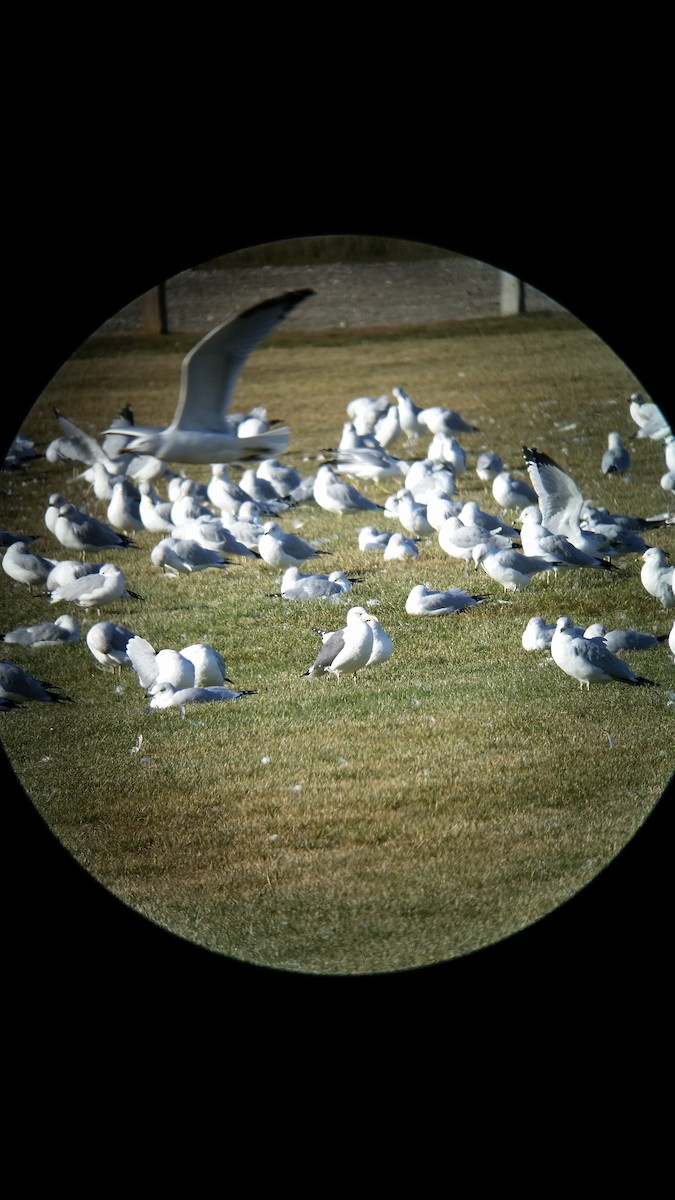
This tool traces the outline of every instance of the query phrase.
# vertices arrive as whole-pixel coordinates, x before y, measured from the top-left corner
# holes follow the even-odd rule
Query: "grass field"
[[[359,514],[337,519],[307,504],[281,522],[331,554],[325,565],[363,575],[342,607],[274,600],[281,574],[251,559],[191,577],[164,578],[149,564],[154,535],[135,534],[136,548],[110,554],[141,597],[100,614],[127,624],[159,649],[205,640],[223,652],[234,683],[258,694],[233,704],[146,714],[143,694],[129,669],[118,682],[98,669],[84,643],[36,652],[13,646],[11,658],[32,673],[63,686],[74,704],[32,706],[2,715],[1,740],[18,776],[39,812],[73,856],[117,897],[171,932],[228,956],[297,973],[356,974],[395,971],[451,959],[502,939],[554,909],[590,881],[629,840],[658,800],[672,774],[675,670],[665,645],[628,659],[660,688],[597,687],[583,693],[545,654],[525,654],[519,640],[530,615],[667,633],[672,620],[640,586],[638,558],[623,558],[620,572],[571,572],[548,586],[543,578],[504,603],[500,588],[483,573],[471,575],[429,538],[415,562],[387,564],[358,550]],[[278,332],[253,355],[240,378],[236,408],[263,404],[294,431],[288,461],[310,474],[317,454],[338,441],[349,400],[403,386],[419,404],[455,407],[481,431],[459,437],[470,462],[457,494],[495,512],[495,503],[474,474],[476,458],[485,447],[499,451],[507,467],[522,471],[522,444],[538,446],[567,468],[587,496],[613,510],[650,516],[667,508],[660,443],[632,442],[634,468],[628,480],[603,478],[599,464],[610,430],[632,433],[626,398],[640,384],[608,348],[570,316],[531,316],[382,331]],[[95,434],[129,401],[139,423],[165,424],[175,405],[181,358],[196,339],[175,334],[166,338],[100,337],[92,339],[64,366],[28,417],[23,429],[42,444],[59,434],[53,404]],[[381,669],[345,680],[300,678],[318,649],[312,626],[337,627],[351,602],[372,608],[394,640],[394,656]],[[40,533],[39,552],[53,558],[70,557],[47,532],[41,519],[49,492],[58,491],[100,517],[106,514],[69,468],[37,461],[21,474],[3,472],[2,528]],[[493,598],[464,615],[431,620],[406,615],[405,600],[413,584],[466,585]],[[0,630],[74,610],[52,606],[3,574],[0,583]],[[671,528],[650,541],[674,551]],[[390,488],[361,487],[381,504]],[[411,457],[403,441],[393,451]]]

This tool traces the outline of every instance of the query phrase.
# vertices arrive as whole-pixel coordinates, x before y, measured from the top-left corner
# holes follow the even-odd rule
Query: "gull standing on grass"
[[[498,550],[493,549],[486,543],[480,543],[473,547],[472,557],[476,566],[481,565],[487,574],[502,586],[505,592],[524,590],[538,573],[549,572],[557,565],[562,565],[554,559],[546,559],[532,556],[528,557],[512,549]]]
[[[356,678],[357,672],[367,666],[373,651],[374,636],[367,611],[358,606],[348,610],[346,625],[343,629],[326,635],[320,631],[324,640],[322,646],[312,666],[301,675],[311,677],[328,673],[336,675],[339,681],[341,674],[351,674]]]
[[[418,538],[406,538],[403,534],[395,532],[391,536],[384,548],[383,561],[390,561],[394,560],[405,561],[419,556],[419,551],[417,546]]]
[[[387,531],[379,532],[373,525],[360,528],[358,539],[359,549],[363,552],[377,551],[382,552],[386,547],[393,534]]]
[[[246,310],[234,319],[215,328],[192,348],[182,361],[179,401],[172,421],[165,429],[135,426],[129,432],[128,450],[133,453],[151,454],[163,461],[201,464],[255,462],[279,455],[288,447],[290,432],[284,428],[249,437],[239,437],[236,427],[228,426],[227,417],[239,374],[250,354],[298,304],[314,294],[313,289],[301,289],[266,300]]]
[[[527,557],[539,557],[549,560],[556,576],[561,571],[577,568],[590,568],[616,571],[620,569],[602,558],[589,555],[580,550],[564,535],[551,533],[542,523],[542,513],[536,504],[525,509],[521,514],[522,523],[520,536],[523,552]]]
[[[577,636],[572,622],[568,617],[559,617],[551,643],[551,654],[556,665],[569,676],[579,681],[582,689],[585,684],[588,690],[591,683],[602,683],[619,682],[639,686],[658,686],[652,681],[635,674],[625,662],[612,654],[600,639],[593,639]]]
[[[641,571],[641,582],[646,591],[660,603],[665,610],[675,607],[675,586],[674,567],[666,562],[666,557],[664,551],[657,547],[650,547],[642,554],[643,564]]]
[[[608,437],[608,447],[602,456],[601,467],[603,474],[623,474],[630,468],[631,462],[630,454],[624,446],[619,432],[609,432]]]
[[[131,663],[126,649],[129,641],[136,635],[124,625],[108,621],[103,621],[95,624],[89,629],[85,640],[90,651],[98,663],[104,668],[109,667],[121,674],[121,666]]]
[[[90,574],[52,590],[50,598],[51,603],[74,603],[83,608],[96,608],[99,612],[101,607],[122,599],[142,599],[137,594],[127,589],[124,576],[121,570],[113,564],[103,564],[98,574]]]
[[[55,537],[66,549],[80,551],[83,557],[88,550],[97,550],[124,549],[134,544],[130,538],[124,534],[117,532],[104,523],[78,510],[74,505],[66,503],[60,506],[52,531]]]
[[[314,548],[305,540],[294,534],[282,531],[278,522],[266,522],[263,528],[263,533],[258,542],[258,549],[261,557],[268,565],[281,569],[285,569],[292,566],[299,566],[306,561],[325,553]]]
[[[512,510],[521,511],[526,507],[537,502],[537,494],[526,482],[517,478],[508,471],[504,470],[494,477],[492,484],[492,494],[497,504],[506,512]]]
[[[348,512],[369,511],[383,510],[383,506],[370,500],[359,492],[355,487],[340,480],[331,466],[325,463],[318,469],[314,485],[314,499],[319,506],[328,512],[341,516]]]
[[[219,552],[207,549],[197,541],[168,537],[161,540],[151,551],[150,558],[153,565],[160,568],[164,572],[170,572],[176,575],[181,573],[190,574],[211,568],[224,569],[231,564],[231,560],[226,558]]]
[[[530,447],[523,447],[523,453],[531,480],[536,493],[534,503],[538,502],[544,526],[552,533],[565,536],[579,549],[593,557],[604,557],[617,554],[616,549],[608,538],[581,527],[581,515],[585,504],[583,496],[575,481],[546,454]]]

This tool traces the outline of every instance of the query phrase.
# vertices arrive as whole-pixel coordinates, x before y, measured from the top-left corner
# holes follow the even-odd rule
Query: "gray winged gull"
[[[219,325],[198,342],[183,359],[178,404],[171,423],[164,429],[136,426],[129,430],[128,448],[131,452],[149,454],[165,461],[206,464],[250,462],[276,456],[287,448],[290,432],[285,428],[250,437],[239,437],[237,427],[228,426],[228,413],[239,374],[250,354],[296,306],[314,293],[312,289],[301,289],[263,301],[248,309],[229,322]]]
[[[567,617],[559,617],[551,643],[551,655],[557,666],[569,676],[579,681],[582,689],[585,684],[588,690],[591,683],[602,683],[619,682],[639,686],[657,686],[654,682],[636,674],[625,662],[611,653],[600,639],[580,637],[576,634],[572,621]]]

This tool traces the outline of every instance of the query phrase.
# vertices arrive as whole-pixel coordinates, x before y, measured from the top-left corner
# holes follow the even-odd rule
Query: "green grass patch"
[[[64,687],[74,704],[33,706],[2,715],[2,742],[23,786],[53,831],[81,864],[122,900],[170,931],[227,955],[292,971],[358,974],[406,969],[463,955],[515,932],[558,906],[592,879],[633,836],[665,788],[673,770],[672,713],[665,692],[675,688],[675,671],[665,646],[629,657],[632,666],[661,685],[657,690],[602,686],[583,692],[544,655],[524,653],[519,638],[534,614],[667,633],[672,620],[640,586],[638,559],[625,558],[618,573],[569,572],[556,583],[539,580],[506,602],[495,582],[446,557],[433,537],[422,542],[418,561],[388,564],[358,549],[358,529],[371,521],[353,514],[338,520],[308,504],[281,521],[329,553],[324,566],[364,574],[351,599],[375,611],[395,643],[389,663],[356,679],[302,679],[319,646],[312,626],[339,628],[349,604],[296,604],[272,598],[281,574],[256,561],[241,560],[227,570],[171,579],[149,564],[156,537],[140,532],[133,549],[111,554],[143,601],[120,604],[101,616],[122,621],[159,648],[206,640],[222,652],[234,683],[258,694],[228,705],[149,713],[134,674],[127,669],[118,680],[99,670],[84,643],[36,652],[13,646],[11,657],[30,672]],[[635,470],[628,480],[603,478],[599,467],[609,430],[632,433],[626,399],[640,384],[600,339],[570,317],[537,315],[503,321],[457,322],[418,329],[277,333],[251,357],[240,377],[236,408],[261,404],[293,430],[288,460],[309,475],[321,450],[338,442],[350,399],[401,385],[420,403],[455,407],[481,431],[460,437],[470,463],[458,493],[494,512],[494,502],[474,475],[476,457],[491,448],[525,478],[520,446],[534,443],[567,468],[590,499],[614,509],[648,515],[665,509],[661,445],[632,442]],[[195,337],[139,338],[95,336],[62,368],[25,421],[24,431],[43,445],[58,434],[54,405],[95,435],[130,401],[139,423],[166,424],[176,405],[181,358]],[[49,493],[57,490],[101,517],[106,515],[70,467],[37,461],[24,473],[3,473],[2,526],[41,534],[38,550],[52,558],[69,557],[45,530],[42,516]],[[431,621],[406,615],[405,598],[419,581],[438,588],[459,585],[492,597],[466,614]],[[2,631],[63,611],[3,575],[0,585]],[[650,539],[675,553],[672,529]],[[390,488],[362,487],[382,504]]]

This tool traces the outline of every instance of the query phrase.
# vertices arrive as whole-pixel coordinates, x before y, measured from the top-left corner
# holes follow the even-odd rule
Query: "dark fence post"
[[[144,335],[164,334],[168,333],[168,325],[165,284],[163,282],[143,295],[142,302],[142,330]]]

